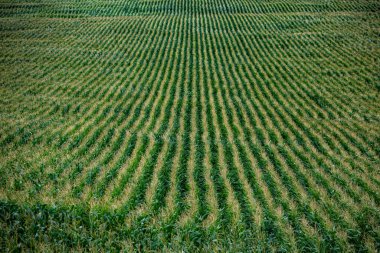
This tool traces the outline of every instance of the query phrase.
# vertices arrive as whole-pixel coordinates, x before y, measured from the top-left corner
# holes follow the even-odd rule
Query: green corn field
[[[0,252],[65,252],[69,251],[120,252],[380,252],[380,2],[375,0],[152,0],[0,0]]]

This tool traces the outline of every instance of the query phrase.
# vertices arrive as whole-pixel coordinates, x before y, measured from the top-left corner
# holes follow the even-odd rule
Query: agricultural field
[[[380,2],[375,0],[54,0],[0,0],[0,251],[72,251],[257,252],[380,252]]]

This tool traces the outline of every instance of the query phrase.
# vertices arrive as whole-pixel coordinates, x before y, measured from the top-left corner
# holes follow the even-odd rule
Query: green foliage
[[[180,1],[173,0],[157,1],[117,0],[78,1],[68,0],[16,1],[3,0],[0,8],[0,251],[91,251],[244,252],[380,252],[380,183],[379,86],[378,51],[379,1],[302,1],[212,1],[202,0]]]

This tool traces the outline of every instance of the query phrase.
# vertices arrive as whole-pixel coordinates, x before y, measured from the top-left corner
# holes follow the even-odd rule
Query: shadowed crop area
[[[0,251],[79,251],[250,252],[380,252],[380,2],[375,0],[113,0],[79,1],[75,0],[0,0]]]

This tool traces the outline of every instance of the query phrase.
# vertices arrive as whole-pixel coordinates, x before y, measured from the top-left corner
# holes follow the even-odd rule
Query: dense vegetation
[[[380,80],[379,76],[380,38],[380,2],[375,0],[282,0],[214,0],[97,0],[93,1],[59,0],[0,0],[0,251],[27,250],[107,250],[220,251],[343,252],[380,252]]]

